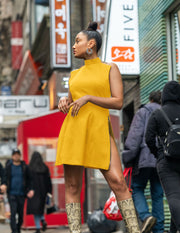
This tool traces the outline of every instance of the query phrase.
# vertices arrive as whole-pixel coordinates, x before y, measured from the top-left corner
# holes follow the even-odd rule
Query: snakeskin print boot
[[[70,233],[81,233],[81,208],[80,203],[70,203],[66,204],[66,211],[68,220],[69,230],[70,228]]]
[[[123,200],[118,202],[118,206],[122,215],[124,221],[129,233],[140,233],[139,225],[138,222],[135,209],[134,206],[134,204],[132,198],[125,200]]]

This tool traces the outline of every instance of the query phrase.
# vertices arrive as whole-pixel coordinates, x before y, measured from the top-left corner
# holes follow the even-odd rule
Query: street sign
[[[120,70],[121,74],[126,75],[139,75],[140,71],[139,58],[139,49],[138,26],[138,5],[137,0],[107,0],[106,15],[104,35],[103,39],[102,54],[102,60],[106,62],[113,62],[117,64]]]
[[[51,37],[51,64],[52,68],[67,68],[71,67],[71,54],[70,33],[70,9],[69,0],[52,0],[51,3],[51,31],[50,29]]]

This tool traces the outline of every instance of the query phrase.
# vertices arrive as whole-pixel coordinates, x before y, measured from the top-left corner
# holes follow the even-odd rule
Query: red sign
[[[12,63],[12,68],[15,70],[21,69],[20,68],[22,61],[22,51],[23,45],[22,28],[22,21],[15,21],[11,23],[12,32],[11,45]]]
[[[70,16],[69,0],[52,0],[51,3],[51,34],[52,54],[51,59],[52,67],[58,68],[65,67],[70,67],[71,65],[71,55],[70,34],[70,23],[69,14]]]
[[[40,85],[39,77],[38,76],[36,64],[35,64],[33,59],[29,50],[27,51],[26,51],[22,64],[18,75],[16,83],[15,82],[14,93],[16,95],[35,95],[37,92]]]
[[[98,24],[98,29],[100,33],[103,33],[104,29],[105,13],[106,4],[106,0],[93,0],[93,20],[97,22]]]
[[[113,62],[133,62],[135,60],[135,56],[134,49],[133,47],[112,47],[111,52],[111,57]]]

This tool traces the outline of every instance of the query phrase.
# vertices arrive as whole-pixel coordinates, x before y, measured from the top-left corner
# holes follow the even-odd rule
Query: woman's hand
[[[87,95],[85,96],[84,96],[71,103],[69,106],[70,108],[72,105],[72,109],[71,114],[73,117],[77,115],[81,107],[87,103],[89,99],[88,100],[89,96]]]
[[[59,111],[63,112],[64,114],[68,113],[70,107],[68,98],[66,97],[61,97],[59,101],[58,106]]]
[[[7,186],[3,184],[3,185],[0,186],[0,191],[3,193],[5,193],[7,188]]]

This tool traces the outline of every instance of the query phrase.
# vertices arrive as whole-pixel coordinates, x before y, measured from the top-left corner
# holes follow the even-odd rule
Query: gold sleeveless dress
[[[109,114],[109,110],[96,105],[91,103],[88,103],[81,107],[77,116],[73,117],[71,115],[71,108],[64,121],[59,135],[56,161],[56,165],[66,164],[71,165],[76,165],[93,168],[102,169],[108,170],[110,163],[110,133]],[[74,101],[82,97],[82,96],[89,95],[101,97],[111,97],[111,94],[109,80],[109,73],[111,66],[107,64],[101,62],[99,58],[89,60],[85,60],[85,65],[79,69],[71,72],[71,76],[69,82],[69,86],[73,101]]]

